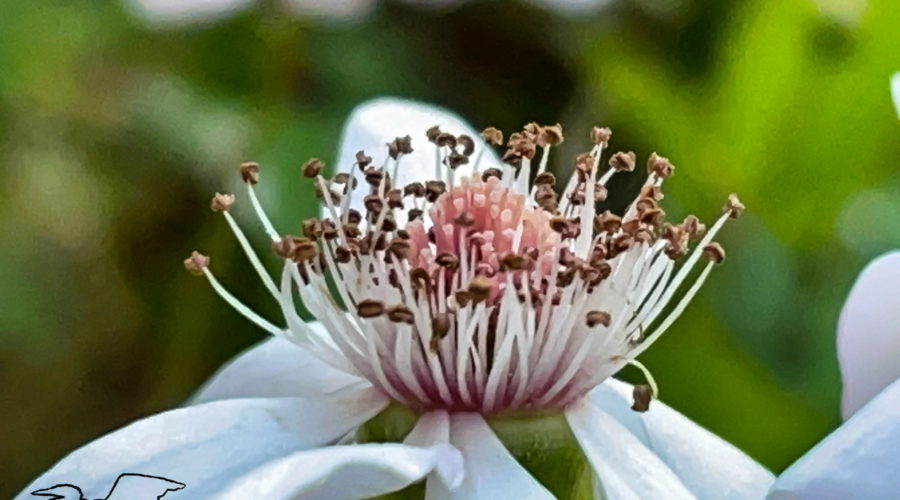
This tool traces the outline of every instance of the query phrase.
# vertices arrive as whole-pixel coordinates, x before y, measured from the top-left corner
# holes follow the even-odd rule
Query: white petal
[[[896,72],[891,78],[890,84],[892,97],[898,117],[900,119],[900,72]]]
[[[771,473],[740,450],[695,423],[675,410],[659,401],[653,401],[648,412],[640,413],[631,410],[632,385],[613,379],[609,379],[589,393],[588,398],[591,404],[607,413],[620,423],[669,468],[692,494],[701,499],[729,500],[734,499],[762,498],[775,479]]]
[[[177,0],[128,0],[129,7],[139,16],[151,22],[183,22],[218,19],[251,4],[253,0],[195,0],[191,1]]]
[[[461,485],[451,490],[444,487],[434,487],[431,480],[428,485],[427,500],[446,500],[519,499],[523,500],[536,499],[553,499],[552,495],[517,462],[479,414],[471,413],[452,413],[450,417],[450,441],[463,455],[465,470],[465,475]]]
[[[305,500],[319,499],[326,500],[352,500],[377,496],[401,489],[423,478],[436,469],[447,468],[453,470],[462,469],[462,458],[459,451],[446,444],[424,448],[399,444],[364,444],[360,445],[336,446],[296,453],[265,465],[232,484],[220,499],[225,500],[267,499],[272,500],[301,498]]]
[[[192,397],[189,404],[198,404],[221,399],[253,397],[313,397],[332,393],[353,384],[369,384],[362,379],[340,371],[319,360],[303,348],[284,339],[275,337],[265,341],[246,350],[216,372]],[[322,328],[321,323],[309,323],[313,329]]]
[[[900,380],[893,383],[831,434],[782,473],[776,481],[768,500],[846,500],[893,499],[900,498],[900,402]]]
[[[387,405],[387,399],[373,388],[345,390],[324,398],[233,399],[169,411],[141,420],[101,438],[69,454],[26,488],[18,498],[28,500],[30,491],[64,483],[74,484],[83,488],[86,498],[104,498],[120,473],[136,473],[163,477],[186,484],[186,498],[205,498],[224,487],[231,480],[264,463],[291,453],[331,443],[376,414]]]
[[[478,132],[455,114],[442,108],[413,101],[396,98],[379,98],[362,104],[353,110],[344,127],[336,171],[348,172],[355,161],[355,154],[362,149],[373,158],[373,164],[381,166],[387,157],[386,144],[397,137],[408,135],[412,138],[413,153],[401,157],[397,178],[393,181],[395,186],[402,187],[412,182],[435,179],[435,145],[429,142],[425,135],[426,130],[438,124],[442,131],[457,135],[466,134],[474,139],[475,149],[470,164],[459,167],[455,174],[457,178],[471,173],[474,162],[481,150],[485,150],[480,166],[480,170],[493,166],[499,166],[500,162],[492,150],[486,148]],[[353,193],[352,206],[360,210],[366,189],[358,188]],[[357,176],[361,186],[365,185],[364,178],[357,168]],[[389,173],[393,174],[393,168],[388,168]]]
[[[843,381],[842,410],[845,419],[900,376],[900,319],[900,309],[897,305],[897,297],[900,292],[900,252],[893,252],[873,260],[860,274],[850,292],[839,319],[837,333],[837,350]]]
[[[583,399],[567,408],[565,414],[571,428],[582,449],[597,473],[607,497],[612,500],[627,499],[691,499],[695,498],[670,468],[634,435],[613,417],[588,401]]]

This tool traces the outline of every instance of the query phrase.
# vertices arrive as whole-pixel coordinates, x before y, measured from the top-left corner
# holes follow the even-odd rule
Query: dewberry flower
[[[663,184],[676,170],[669,160],[653,153],[646,163],[646,183],[621,215],[596,210],[613,175],[638,168],[634,152],[608,152],[611,130],[599,126],[582,135],[589,149],[575,158],[569,174],[560,184],[547,167],[551,151],[565,140],[561,126],[531,124],[507,136],[493,127],[478,133],[444,110],[400,100],[382,98],[355,109],[346,128],[337,173],[328,176],[323,162],[313,157],[299,168],[323,206],[321,216],[300,221],[298,235],[278,231],[267,217],[254,187],[262,181],[259,164],[245,163],[239,168],[249,203],[282,263],[279,275],[271,277],[231,213],[239,204],[233,195],[216,193],[210,208],[223,216],[283,315],[283,327],[261,317],[238,300],[213,276],[211,259],[195,251],[184,263],[189,272],[205,277],[225,302],[275,338],[245,353],[219,372],[192,400],[192,406],[152,417],[112,434],[64,459],[34,485],[76,476],[84,466],[105,479],[126,464],[206,489],[199,498],[356,498],[376,496],[424,480],[428,498],[474,499],[479,498],[761,498],[773,481],[771,474],[751,459],[658,401],[658,386],[637,357],[667,331],[725,255],[714,236],[744,208],[735,195],[728,196],[720,215],[708,228],[695,217],[669,223],[661,206]],[[628,364],[643,371],[647,383],[633,387],[610,378]],[[181,433],[176,440],[151,441],[163,428]],[[301,304],[317,321],[304,321],[298,313]],[[133,444],[151,439],[150,451]],[[212,484],[210,479],[227,477],[229,484]]]

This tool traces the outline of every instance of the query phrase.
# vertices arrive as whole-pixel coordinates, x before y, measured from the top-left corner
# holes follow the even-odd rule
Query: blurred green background
[[[343,1],[347,11],[337,17],[302,10],[303,0],[248,2],[241,10],[178,21],[154,19],[131,3],[83,0],[0,1],[0,322],[0,497],[11,495],[69,450],[138,417],[177,405],[226,359],[265,336],[216,299],[203,280],[191,279],[180,262],[195,247],[211,254],[217,274],[240,297],[271,318],[280,318],[221,221],[207,209],[211,192],[235,189],[237,163],[251,158],[264,165],[262,195],[277,225],[294,233],[300,220],[316,212],[297,166],[309,156],[334,157],[344,116],[359,102],[381,94],[410,97],[454,108],[478,128],[491,124],[510,131],[529,121],[562,122],[569,132],[555,166],[587,146],[582,130],[595,123],[613,127],[612,148],[665,154],[679,167],[664,204],[674,218],[690,212],[712,220],[728,192],[737,191],[750,208],[722,237],[730,256],[679,323],[643,359],[660,382],[663,400],[739,446],[777,473],[837,425],[840,382],[834,347],[835,320],[852,281],[866,261],[900,242],[900,127],[888,93],[888,77],[900,67],[900,13],[895,0],[610,0],[563,12],[542,1],[397,2]],[[616,179],[624,190],[641,179]]]

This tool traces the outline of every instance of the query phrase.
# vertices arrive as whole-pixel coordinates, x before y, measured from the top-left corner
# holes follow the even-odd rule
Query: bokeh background
[[[510,131],[529,121],[565,124],[569,137],[552,165],[560,170],[588,143],[583,132],[594,123],[613,127],[612,148],[665,154],[680,168],[667,189],[666,209],[676,218],[690,212],[711,220],[729,191],[738,191],[750,209],[722,237],[729,257],[679,323],[643,357],[661,384],[662,399],[740,447],[777,473],[837,425],[840,381],[833,342],[837,315],[853,280],[866,261],[900,243],[900,125],[888,93],[888,77],[900,67],[900,13],[895,0],[678,0],[398,2],[368,0],[190,1],[0,0],[0,454],[0,497],[10,496],[69,450],[138,417],[177,405],[223,361],[264,337],[183,270],[181,260],[195,247],[212,254],[217,273],[238,296],[273,319],[279,317],[220,220],[207,209],[211,192],[236,188],[238,163],[252,158],[265,168],[262,195],[277,225],[291,232],[316,210],[297,168],[308,156],[334,157],[344,117],[359,102],[381,94],[408,97],[448,106],[479,127],[494,125]],[[638,177],[617,179],[621,189],[635,189]]]

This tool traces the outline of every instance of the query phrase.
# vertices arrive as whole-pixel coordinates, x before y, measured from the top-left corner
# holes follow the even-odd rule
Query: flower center
[[[597,127],[591,130],[592,150],[577,157],[574,172],[560,197],[554,192],[555,177],[546,170],[549,149],[563,140],[560,126],[540,127],[532,123],[510,137],[502,165],[482,169],[473,138],[446,134],[435,127],[425,132],[435,151],[435,180],[394,187],[403,156],[412,152],[411,138],[399,138],[388,144],[388,159],[379,167],[361,150],[350,173],[340,173],[328,180],[321,175],[322,163],[314,158],[302,167],[326,208],[326,217],[303,221],[303,237],[280,236],[260,208],[252,187],[259,175],[255,163],[241,166],[251,201],[285,263],[279,287],[265,272],[228,210],[235,197],[216,194],[211,208],[223,213],[284,313],[288,328],[276,328],[236,301],[208,272],[208,258],[196,254],[185,262],[190,271],[206,275],[218,293],[261,327],[298,343],[332,365],[365,378],[395,401],[417,412],[437,408],[487,413],[556,410],[575,400],[629,363],[643,369],[651,386],[635,389],[635,409],[644,409],[656,390],[652,379],[635,357],[652,344],[678,317],[724,252],[712,239],[729,216],[734,217],[744,208],[733,194],[710,231],[691,215],[679,224],[668,224],[660,207],[662,181],[675,171],[669,160],[653,154],[648,162],[648,178],[640,193],[621,217],[608,212],[596,214],[596,202],[605,199],[607,182],[615,173],[634,170],[635,154],[619,152],[609,157],[607,169],[599,165],[611,132]],[[296,315],[295,294],[329,333],[318,335]],[[709,261],[675,301],[693,268],[704,255]],[[492,144],[502,143],[497,130],[488,128],[481,136]],[[475,159],[471,175],[457,177],[457,169]],[[537,148],[543,149],[532,180],[532,164]],[[689,241],[700,240],[691,251]]]

